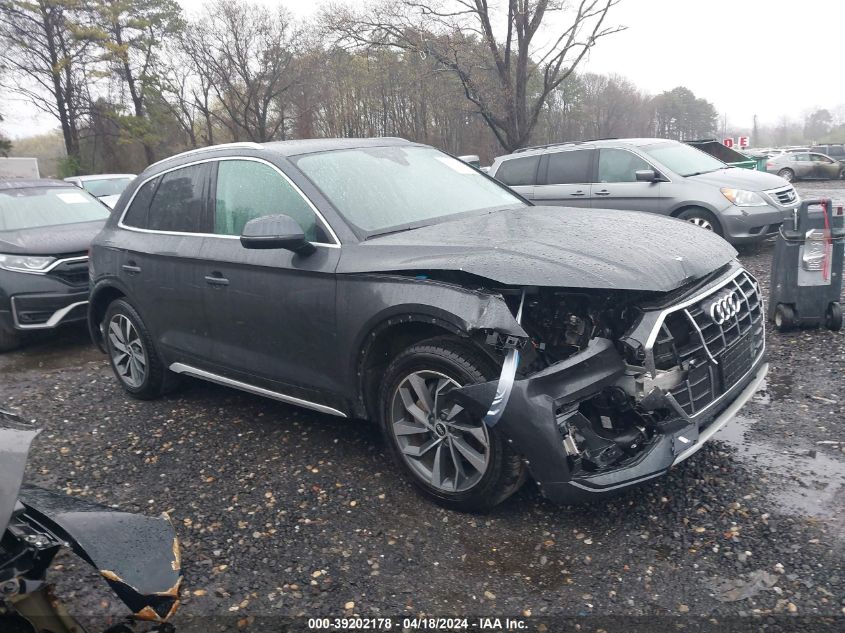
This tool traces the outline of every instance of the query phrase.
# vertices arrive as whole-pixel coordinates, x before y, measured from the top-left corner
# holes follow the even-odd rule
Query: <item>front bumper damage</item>
[[[507,403],[495,426],[522,456],[545,497],[556,503],[577,503],[655,478],[692,455],[736,414],[739,409],[753,396],[766,375],[768,367],[762,354],[746,375],[723,394],[705,415],[691,419],[668,392],[655,388],[641,403],[649,408],[669,410],[673,413],[662,421],[636,455],[622,461],[617,465],[594,471],[584,470],[566,445],[567,429],[577,422],[590,426],[579,409],[579,404],[621,380],[626,372],[626,364],[611,340],[598,338],[592,340],[584,350],[544,370],[519,380],[514,380]],[[478,415],[485,415],[494,399],[499,380],[467,386],[450,393],[453,400]]]

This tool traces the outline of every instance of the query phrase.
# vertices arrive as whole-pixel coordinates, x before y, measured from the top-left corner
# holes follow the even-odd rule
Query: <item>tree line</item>
[[[485,160],[527,145],[591,138],[651,135],[687,139],[714,135],[718,119],[714,106],[682,86],[652,97],[621,76],[580,72],[579,68],[592,47],[624,28],[610,22],[617,0],[508,0],[494,10],[486,0],[390,0],[362,5],[326,5],[311,22],[300,23],[283,7],[233,0],[209,0],[196,15],[185,15],[175,0],[0,0],[0,86],[57,119],[66,153],[60,175],[109,171],[138,171],[155,160],[189,148],[230,141],[262,142],[309,137],[398,136],[431,144],[456,154],[477,153]]]

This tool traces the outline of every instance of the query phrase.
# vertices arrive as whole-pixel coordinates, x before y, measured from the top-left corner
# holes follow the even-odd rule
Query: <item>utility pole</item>
[[[759,137],[758,118],[756,114],[753,114],[753,126],[751,142],[751,146],[759,147]]]

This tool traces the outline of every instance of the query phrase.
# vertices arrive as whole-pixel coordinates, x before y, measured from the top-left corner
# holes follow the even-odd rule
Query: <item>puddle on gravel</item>
[[[712,438],[735,448],[738,459],[748,461],[758,468],[772,475],[773,482],[771,498],[784,510],[791,513],[828,519],[835,518],[845,496],[845,460],[836,459],[822,452],[822,447],[797,442],[791,451],[769,443],[752,429],[757,420],[743,416],[737,416]]]

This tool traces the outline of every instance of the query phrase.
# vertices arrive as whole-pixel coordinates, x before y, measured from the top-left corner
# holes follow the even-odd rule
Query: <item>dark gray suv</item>
[[[654,138],[638,139],[613,139],[557,144],[527,149],[495,159],[489,174],[537,204],[570,207],[606,208],[657,213],[685,220],[720,235],[733,244],[759,241],[776,233],[784,220],[791,218],[800,201],[793,186],[780,177],[756,171],[732,167],[699,150],[677,141]]]
[[[399,467],[423,492],[451,508],[487,509],[511,495],[530,475],[549,499],[566,503],[651,479],[696,452],[750,398],[766,373],[763,310],[758,284],[735,260],[736,253],[724,240],[686,223],[647,214],[534,206],[470,166],[433,148],[397,139],[345,139],[220,146],[189,152],[151,166],[125,191],[91,252],[92,289],[89,316],[93,337],[107,353],[123,389],[137,398],[155,398],[174,386],[179,375],[200,378],[336,416],[377,420]]]

